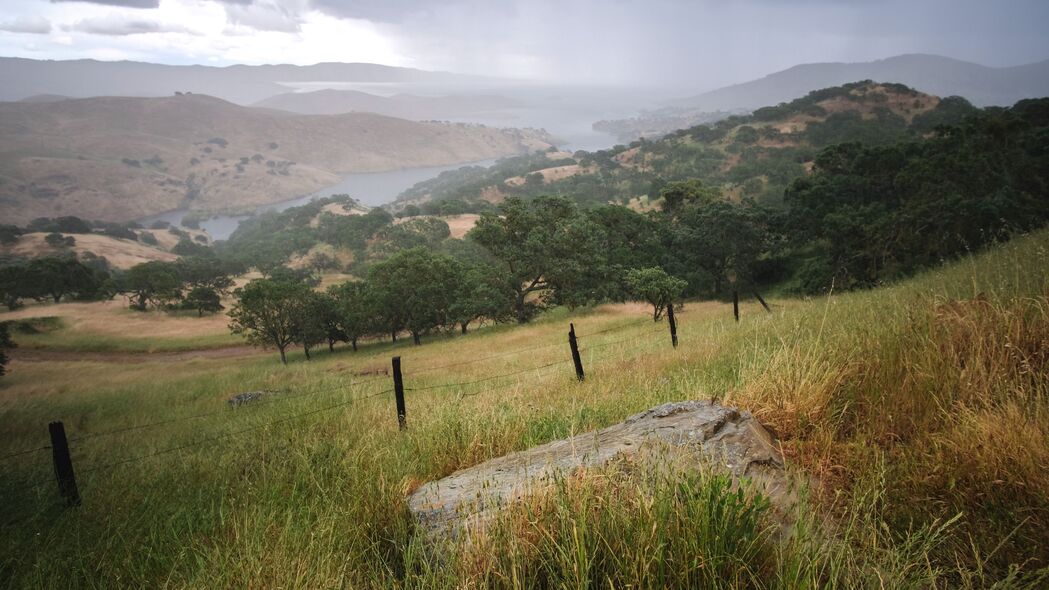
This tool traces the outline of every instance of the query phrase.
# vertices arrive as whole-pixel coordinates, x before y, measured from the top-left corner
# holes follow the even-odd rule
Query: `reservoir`
[[[454,170],[467,166],[481,166],[486,167],[491,165],[497,160],[492,159],[476,162],[434,167],[415,168],[383,172],[350,174],[345,176],[341,182],[309,194],[258,208],[255,213],[266,211],[282,211],[289,208],[305,204],[314,199],[339,194],[346,194],[368,206],[378,206],[391,202],[402,192],[419,182],[433,178],[445,171]],[[226,240],[234,231],[241,220],[247,218],[249,214],[239,215],[218,215],[200,222],[200,227],[205,230],[216,240]],[[138,221],[146,227],[156,221],[165,221],[175,226],[179,226],[183,218],[189,211],[184,209],[180,209],[144,218]]]

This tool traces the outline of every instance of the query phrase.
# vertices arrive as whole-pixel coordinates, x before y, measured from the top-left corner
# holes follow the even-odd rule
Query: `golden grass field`
[[[372,341],[355,354],[344,347],[280,365],[276,353],[234,358],[167,358],[130,364],[98,358],[49,362],[12,361],[0,384],[0,456],[47,445],[47,422],[64,421],[84,504],[67,510],[57,496],[48,451],[33,451],[5,460],[0,485],[6,507],[0,544],[0,580],[12,587],[355,587],[658,588],[1044,588],[1049,582],[1049,288],[1049,232],[1041,232],[890,287],[815,298],[772,300],[773,314],[745,301],[740,324],[733,322],[730,303],[690,301],[679,316],[680,347],[671,348],[664,323],[653,323],[645,306],[628,304],[549,312],[528,326],[488,326],[466,335],[430,335],[421,346]],[[408,514],[405,495],[423,483],[493,457],[610,424],[663,401],[711,398],[751,411],[777,433],[791,470],[812,480],[790,528],[782,531],[757,500],[737,496],[717,478],[701,475],[658,476],[643,464],[610,466],[561,481],[547,494],[511,508],[485,536],[465,536],[441,559],[430,554]],[[510,376],[466,386],[407,392],[408,431],[399,433],[388,377],[376,374],[400,354],[408,389]],[[574,379],[565,340],[569,321],[577,327],[588,377],[582,384]],[[157,326],[141,328],[144,338],[178,341],[182,319],[145,313]],[[225,399],[257,388],[279,391],[258,404],[230,409]],[[83,310],[76,326],[99,339],[118,338]]]

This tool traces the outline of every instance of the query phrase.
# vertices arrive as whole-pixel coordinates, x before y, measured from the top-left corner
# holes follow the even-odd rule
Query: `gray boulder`
[[[259,390],[240,393],[233,396],[228,399],[227,402],[231,407],[236,407],[258,401],[268,396],[279,394],[283,392],[276,390]]]
[[[447,532],[454,535],[466,528],[481,526],[496,513],[499,507],[523,497],[560,475],[567,475],[580,468],[604,465],[617,456],[641,454],[642,449],[662,445],[681,450],[696,461],[695,467],[750,480],[778,507],[783,508],[791,501],[791,489],[784,470],[782,457],[772,437],[750,413],[704,401],[683,401],[663,404],[633,416],[620,423],[598,431],[582,434],[497,458],[456,472],[442,479],[427,483],[410,495],[409,506],[420,525],[431,533]]]

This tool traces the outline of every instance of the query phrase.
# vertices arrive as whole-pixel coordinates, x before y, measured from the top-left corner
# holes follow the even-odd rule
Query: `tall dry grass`
[[[1047,313],[1049,234],[1044,231],[898,285],[807,300],[779,300],[770,316],[748,303],[738,326],[724,304],[689,304],[681,317],[681,346],[675,350],[642,309],[627,305],[551,313],[528,327],[499,326],[461,337],[433,337],[422,347],[371,343],[356,355],[344,350],[280,366],[274,358],[202,359],[128,366],[99,362],[16,363],[0,385],[0,454],[47,444],[46,422],[62,418],[72,436],[198,415],[205,417],[76,441],[72,452],[85,504],[67,511],[55,497],[48,455],[29,455],[1,464],[0,491],[6,510],[0,526],[0,581],[13,587],[635,587],[838,588],[1040,588],[1049,582],[1047,523]],[[614,465],[568,477],[551,493],[510,509],[485,538],[466,539],[449,558],[435,559],[412,523],[404,495],[424,482],[502,454],[610,424],[663,401],[713,398],[751,410],[780,435],[790,468],[814,476],[815,483],[784,534],[751,495],[740,499],[713,476],[652,468],[644,462]],[[398,433],[392,401],[383,380],[359,384],[353,373],[387,366],[393,353],[403,356],[408,388],[408,432]],[[569,365],[529,369],[568,358],[564,340],[568,320],[577,325],[589,378],[578,384]],[[284,391],[263,404],[225,411],[225,398],[251,388]],[[103,470],[90,469],[251,428],[256,430]],[[419,369],[547,344],[553,346],[452,368],[423,372]],[[421,390],[427,386],[515,372],[507,379],[456,388]]]

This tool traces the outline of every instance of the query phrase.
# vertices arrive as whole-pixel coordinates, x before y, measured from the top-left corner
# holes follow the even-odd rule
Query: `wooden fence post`
[[[406,420],[406,410],[404,396],[403,380],[401,370],[401,359],[398,355],[392,358],[392,365],[396,405],[399,428],[402,432],[407,429]]]
[[[678,343],[677,332],[677,328],[673,309],[674,305],[672,300],[668,302],[667,309],[667,315],[673,347],[677,347]]]
[[[733,292],[733,309],[735,320],[738,323],[740,319],[739,308],[739,299],[738,290],[734,289]]]
[[[583,381],[585,376],[578,348],[576,336],[574,329],[574,324],[570,322],[569,341],[571,351],[576,373],[578,380]]]
[[[764,308],[766,312],[771,313],[771,309],[766,302],[756,290],[753,290],[753,294]]]
[[[49,424],[49,431],[53,453],[53,462],[59,490],[61,496],[66,499],[68,506],[80,506],[81,500],[75,478],[68,443],[63,424],[60,420]]]

